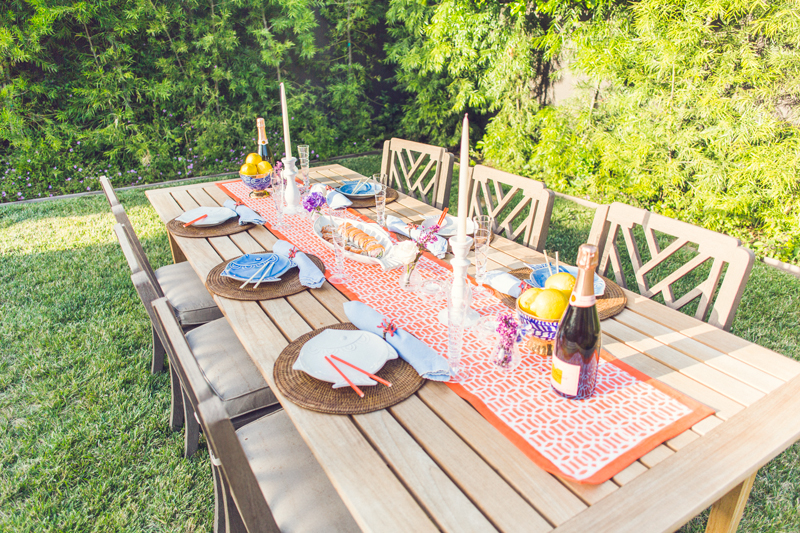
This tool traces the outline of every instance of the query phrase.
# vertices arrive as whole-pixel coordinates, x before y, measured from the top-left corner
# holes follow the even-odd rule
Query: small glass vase
[[[502,373],[508,373],[514,370],[521,362],[521,354],[518,342],[511,342],[510,351],[502,340],[498,340],[491,353],[491,364]]]
[[[401,272],[401,275],[398,281],[400,288],[405,291],[412,292],[418,291],[422,280],[419,272],[418,271],[418,261],[413,261],[405,265]]]

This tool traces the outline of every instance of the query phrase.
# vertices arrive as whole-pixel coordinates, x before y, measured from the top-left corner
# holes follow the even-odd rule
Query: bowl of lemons
[[[253,192],[249,193],[251,197],[262,196],[267,196],[265,190],[271,186],[273,169],[270,163],[262,159],[260,155],[255,153],[251,153],[246,156],[245,162],[240,168],[239,175],[243,183]]]
[[[575,283],[575,279],[570,273],[557,273],[550,277],[545,283],[543,288],[530,288],[521,293],[516,302],[516,309],[518,317],[526,334],[530,334],[542,340],[549,341],[555,338],[559,323],[567,307],[570,295]]]

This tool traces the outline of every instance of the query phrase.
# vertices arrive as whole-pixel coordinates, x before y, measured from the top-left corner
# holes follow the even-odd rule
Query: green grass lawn
[[[10,205],[0,209],[0,427],[0,531],[207,531],[211,530],[213,496],[208,455],[204,447],[191,460],[182,459],[182,435],[168,429],[169,389],[167,374],[149,375],[150,339],[149,322],[130,281],[129,272],[112,232],[114,220],[103,197],[96,196],[31,204]],[[733,333],[800,360],[800,280],[757,263],[734,325]],[[797,531],[800,517],[800,445],[795,445],[760,471],[740,531]],[[155,268],[171,261],[165,230],[140,189],[119,194]],[[557,199],[547,249],[560,250],[562,258],[570,262],[588,234],[591,211]],[[375,156],[341,163],[366,175],[375,172],[381,158]],[[684,532],[701,531],[705,521],[700,517],[683,528]]]

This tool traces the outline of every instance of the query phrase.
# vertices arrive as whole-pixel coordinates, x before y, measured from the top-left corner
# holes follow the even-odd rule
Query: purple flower
[[[498,325],[496,330],[500,337],[500,340],[504,349],[510,355],[514,341],[516,341],[518,333],[518,326],[516,321],[511,313],[504,313],[498,317]]]
[[[325,202],[325,198],[321,194],[317,192],[313,192],[304,198],[302,203],[304,208],[309,212],[315,211],[319,212],[322,206]]]

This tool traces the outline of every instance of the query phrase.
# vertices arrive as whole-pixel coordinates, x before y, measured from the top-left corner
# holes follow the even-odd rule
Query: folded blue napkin
[[[409,229],[408,225],[396,216],[391,215],[387,215],[386,220],[386,226],[389,230],[406,236],[416,240],[420,232],[420,228]],[[427,249],[435,256],[440,259],[444,258],[447,252],[447,240],[437,235],[435,240],[427,245]]]
[[[483,283],[499,291],[514,298],[518,298],[523,290],[528,288],[527,283],[506,272],[496,270],[487,272]]]
[[[411,365],[423,378],[435,381],[448,381],[450,377],[448,361],[423,342],[399,327],[394,335],[386,334],[385,340],[398,352],[400,357]],[[371,332],[383,337],[385,332],[378,326],[384,321],[385,317],[366,304],[356,301],[351,301],[343,304],[344,311],[351,322],[361,330]]]
[[[233,200],[228,200],[224,202],[224,207],[234,210],[239,216],[239,225],[251,224],[262,225],[267,221],[253,210],[245,205],[241,205],[237,206]]]
[[[326,186],[322,184],[317,184],[311,187],[310,192],[316,192],[324,196],[329,207],[336,209],[349,207],[353,203],[349,199],[337,191],[335,190],[328,190]]]
[[[296,249],[291,243],[279,239],[273,246],[273,253],[289,258],[292,263],[299,268],[299,279],[302,285],[311,288],[318,288],[322,286],[325,280],[324,274],[311,260],[306,254]],[[296,250],[293,259],[291,256],[293,250]]]

